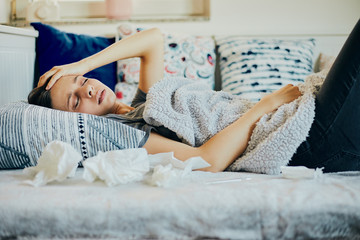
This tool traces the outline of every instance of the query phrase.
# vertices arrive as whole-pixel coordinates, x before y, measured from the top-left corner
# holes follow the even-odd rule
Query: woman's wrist
[[[271,112],[277,108],[275,100],[269,97],[266,97],[262,99],[254,106],[257,106],[258,104],[258,108],[262,110],[259,111],[262,111],[264,115],[270,112]]]
[[[82,74],[85,74],[96,68],[93,64],[90,58],[90,57],[82,59],[78,62],[80,65],[81,69],[83,69],[84,73]]]
[[[271,112],[271,109],[267,101],[261,101],[256,104],[242,116],[248,121],[246,121],[249,125],[250,126],[255,126],[255,125],[259,120],[261,117],[267,113]],[[241,123],[244,124],[244,123],[245,122]]]

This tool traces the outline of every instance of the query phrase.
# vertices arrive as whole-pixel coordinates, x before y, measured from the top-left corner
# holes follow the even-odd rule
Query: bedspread
[[[0,171],[0,237],[31,237],[38,239],[57,237],[66,238],[91,238],[142,239],[146,238],[167,239],[193,239],[200,238],[241,239],[301,239],[314,238],[329,239],[333,238],[350,239],[360,239],[360,172],[352,172],[333,174],[324,174],[322,178],[314,179],[286,179],[278,175],[268,175],[239,172],[208,173],[204,172],[192,172],[189,178],[170,188],[162,188],[152,187],[141,182],[113,187],[107,187],[103,182],[87,183],[80,177],[84,169],[79,169],[74,177],[61,183],[56,182],[37,188],[22,183],[27,177],[19,170]]]

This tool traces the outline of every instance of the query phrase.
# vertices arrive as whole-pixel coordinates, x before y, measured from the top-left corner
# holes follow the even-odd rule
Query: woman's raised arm
[[[82,75],[92,70],[115,61],[128,58],[139,57],[141,60],[139,87],[142,91],[147,92],[150,87],[156,82],[163,78],[164,68],[164,62],[163,57],[164,53],[163,36],[160,30],[156,28],[152,28],[135,34],[127,38],[121,40],[115,43],[101,51],[93,55],[73,63],[60,66],[56,66],[41,76],[38,85],[38,87],[42,85],[51,77],[46,89],[50,89],[61,76],[70,75]]]

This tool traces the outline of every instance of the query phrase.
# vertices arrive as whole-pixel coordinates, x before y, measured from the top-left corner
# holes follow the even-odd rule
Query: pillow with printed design
[[[187,35],[188,34],[172,33],[163,32],[164,38],[164,77],[171,77],[178,76],[193,79],[203,79],[208,83],[209,87],[214,88],[215,56],[215,44],[212,37]],[[130,103],[136,91],[139,80],[140,59],[136,58],[132,58],[118,61],[118,84],[116,87],[117,96],[123,97],[121,100],[126,103]],[[145,29],[139,28],[131,24],[126,23],[118,26],[117,29],[117,40],[125,38]],[[130,92],[125,92],[126,88],[131,89]]]
[[[132,148],[142,147],[145,143],[148,137],[148,133],[126,125],[114,120],[104,117],[87,114],[61,111],[29,104],[25,101],[21,101],[0,106],[0,169],[20,169],[36,165],[37,161],[46,145],[55,140],[63,141],[69,144],[81,154],[84,160],[90,157],[97,155],[98,151],[107,151]]]
[[[331,55],[328,55],[324,53],[320,53],[319,56],[319,62],[318,71],[320,71],[327,70],[331,68],[334,62],[336,57]]]
[[[295,40],[283,39],[245,39],[241,37],[228,36],[224,37],[219,36],[215,38],[219,53],[220,69],[222,90],[241,96],[252,101],[259,101],[263,96],[276,90],[287,84],[292,84],[296,85],[304,80],[307,76],[313,72],[313,52],[315,45],[314,39],[299,39]]]

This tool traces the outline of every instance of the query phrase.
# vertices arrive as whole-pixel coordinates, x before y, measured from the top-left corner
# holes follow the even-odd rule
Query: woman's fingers
[[[48,79],[49,81],[45,89],[48,90],[52,88],[52,87],[56,82],[58,80],[63,76],[66,75],[66,70],[65,72],[64,67],[55,66],[50,70],[41,76],[39,80],[38,86],[41,86],[45,84]],[[50,77],[50,81],[49,79]]]
[[[61,73],[61,69],[57,67],[53,67],[53,68],[41,76],[38,83],[38,86],[40,86],[44,85],[49,78],[51,78],[46,87],[46,90],[49,90],[62,75]]]
[[[61,70],[59,71],[58,71],[53,75],[52,76],[46,87],[46,90],[52,89],[50,88],[55,84],[57,80],[61,78],[63,75],[64,77],[64,75]]]
[[[47,72],[42,75],[39,80],[38,86],[41,86],[45,84],[48,79],[49,81],[46,87],[46,90],[49,90],[56,82],[58,80],[63,76],[70,75],[83,75],[88,72],[87,65],[82,62],[74,62],[76,63],[65,64],[67,65],[56,66],[51,69]]]
[[[37,85],[38,87],[44,85],[49,78],[50,77],[57,71],[53,68],[52,69],[43,74],[39,79],[38,85]]]
[[[264,101],[266,102],[267,101],[272,107],[273,105],[273,110],[277,109],[279,107],[284,104],[289,103],[293,101],[302,95],[302,94],[297,86],[293,86],[292,84],[289,84],[279,89],[266,97],[268,99]]]
[[[290,102],[296,99],[302,95],[302,94],[297,86],[293,86],[292,84],[288,84],[287,86],[287,90],[286,90],[285,94],[287,98],[287,102]]]

